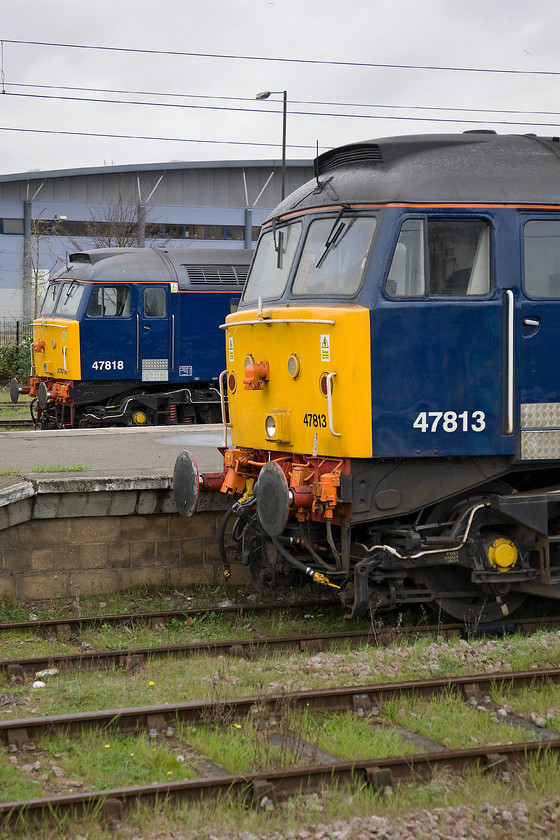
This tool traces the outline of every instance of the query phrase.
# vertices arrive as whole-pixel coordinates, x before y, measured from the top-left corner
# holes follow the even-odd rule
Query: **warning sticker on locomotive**
[[[234,356],[234,350],[233,337],[230,336],[228,339],[228,347],[229,359],[230,363],[235,361]]]
[[[330,353],[330,334],[322,334],[320,337],[321,359],[322,362],[330,362],[331,358]]]
[[[179,376],[192,376],[192,370],[193,370],[191,365],[180,365],[179,368]]]

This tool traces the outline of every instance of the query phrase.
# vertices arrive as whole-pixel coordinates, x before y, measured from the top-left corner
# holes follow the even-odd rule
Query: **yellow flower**
[[[106,744],[104,745],[106,749],[109,748],[110,748],[110,744]]]
[[[154,681],[149,681],[149,686],[153,686],[154,685]]]
[[[242,728],[241,724],[235,723],[233,724],[235,728],[240,729]]]

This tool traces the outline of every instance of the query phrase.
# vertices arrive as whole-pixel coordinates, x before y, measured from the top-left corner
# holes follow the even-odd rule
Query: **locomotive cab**
[[[265,224],[238,312],[226,318],[227,376],[232,445],[225,448],[221,491],[240,499],[231,510],[237,516],[238,556],[251,565],[257,585],[279,585],[308,577],[338,588],[353,617],[380,607],[425,601],[464,621],[492,621],[510,614],[530,592],[560,597],[560,559],[557,555],[560,488],[560,378],[555,364],[560,344],[556,328],[560,304],[560,150],[557,140],[483,133],[387,139],[335,149],[317,159],[317,178],[286,199]],[[193,511],[185,496],[216,485],[198,474],[185,453],[177,463],[178,508]]]
[[[49,284],[40,315],[33,323],[34,368],[28,388],[11,387],[16,400],[21,390],[31,394],[37,405],[42,428],[62,428],[113,425],[148,425],[197,422],[218,422],[221,416],[221,400],[217,381],[224,364],[224,351],[217,323],[237,306],[253,252],[243,250],[185,249],[98,249],[70,255],[68,265]]]

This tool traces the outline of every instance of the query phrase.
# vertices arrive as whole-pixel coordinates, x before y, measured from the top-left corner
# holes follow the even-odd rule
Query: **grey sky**
[[[73,167],[186,160],[279,159],[282,127],[281,95],[259,103],[253,98],[260,90],[289,91],[288,158],[313,158],[316,144],[322,149],[354,141],[397,134],[445,132],[484,127],[507,133],[560,134],[560,3],[556,0],[225,0],[0,0],[0,36],[4,40],[2,69],[6,95],[0,97],[0,127],[220,141],[216,144],[0,131],[0,173]],[[558,75],[529,75],[400,69],[272,61],[268,57],[312,61],[542,71]],[[256,57],[262,60],[213,58],[179,55],[153,55],[6,43],[12,40]],[[29,94],[227,107],[246,110],[214,110],[32,98]],[[155,96],[41,89],[37,85],[156,92]],[[297,115],[296,111],[346,114],[358,117]],[[174,97],[162,93],[216,97],[208,100]],[[419,108],[468,109],[464,111],[424,111]],[[518,114],[497,113],[506,110],[523,112]],[[479,109],[498,109],[485,115]],[[241,97],[239,102],[219,97]],[[313,105],[308,102],[341,104]]]

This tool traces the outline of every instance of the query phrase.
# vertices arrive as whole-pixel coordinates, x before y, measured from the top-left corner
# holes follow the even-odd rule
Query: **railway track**
[[[32,429],[36,428],[36,424],[30,419],[6,419],[0,417],[0,429]]]
[[[41,670],[54,667],[60,670],[106,668],[138,669],[150,659],[166,657],[189,657],[198,655],[247,657],[254,658],[267,653],[293,651],[318,652],[343,644],[353,648],[363,645],[385,645],[400,639],[419,638],[425,636],[450,638],[469,635],[469,628],[460,623],[372,628],[331,632],[312,632],[304,634],[288,634],[276,637],[255,635],[253,637],[180,644],[129,647],[116,650],[80,650],[73,653],[53,653],[0,660],[0,670],[6,671],[12,680],[22,681],[26,675],[32,675]],[[250,605],[213,607],[140,613],[127,613],[56,619],[0,622],[0,631],[39,629],[56,634],[63,630],[74,640],[81,628],[106,624],[121,625],[129,629],[143,622],[168,621],[174,619],[193,619],[211,615],[221,615],[234,620],[252,614],[269,614],[274,611],[335,608],[341,606],[336,599],[320,602],[300,601],[287,604],[278,602]],[[519,633],[530,635],[537,629],[560,627],[560,615],[541,619],[527,618],[509,622],[505,625],[479,628],[479,632],[490,635]]]
[[[234,774],[200,756],[198,777],[191,780],[80,792],[0,804],[0,819],[6,825],[25,814],[43,820],[70,812],[77,814],[98,804],[105,819],[120,819],[127,805],[139,799],[156,804],[168,799],[198,801],[204,798],[232,797],[258,808],[269,808],[293,794],[320,791],[327,785],[346,784],[356,789],[366,784],[377,790],[391,791],[402,781],[429,779],[435,769],[446,767],[456,774],[476,765],[504,780],[509,779],[512,771],[530,761],[548,760],[551,754],[560,753],[560,733],[534,726],[512,713],[507,713],[502,720],[530,735],[532,739],[519,743],[502,743],[463,749],[449,749],[414,732],[395,727],[413,743],[422,745],[422,751],[398,756],[344,761],[329,753],[322,753],[314,764],[304,762],[302,766]],[[101,732],[104,738],[115,732],[138,733],[145,732],[165,743],[166,734],[184,724],[197,725],[208,721],[249,719],[252,726],[262,728],[272,740],[279,720],[289,709],[312,714],[343,711],[353,713],[359,726],[393,726],[382,721],[383,707],[394,697],[439,697],[452,692],[469,704],[476,703],[483,711],[494,712],[499,708],[488,696],[495,686],[510,693],[522,687],[560,683],[560,669],[545,669],[503,673],[479,674],[450,678],[350,686],[342,688],[251,696],[218,700],[117,709],[68,715],[59,715],[0,722],[0,741],[15,757],[37,747],[34,742],[62,731],[75,739],[91,728]]]

